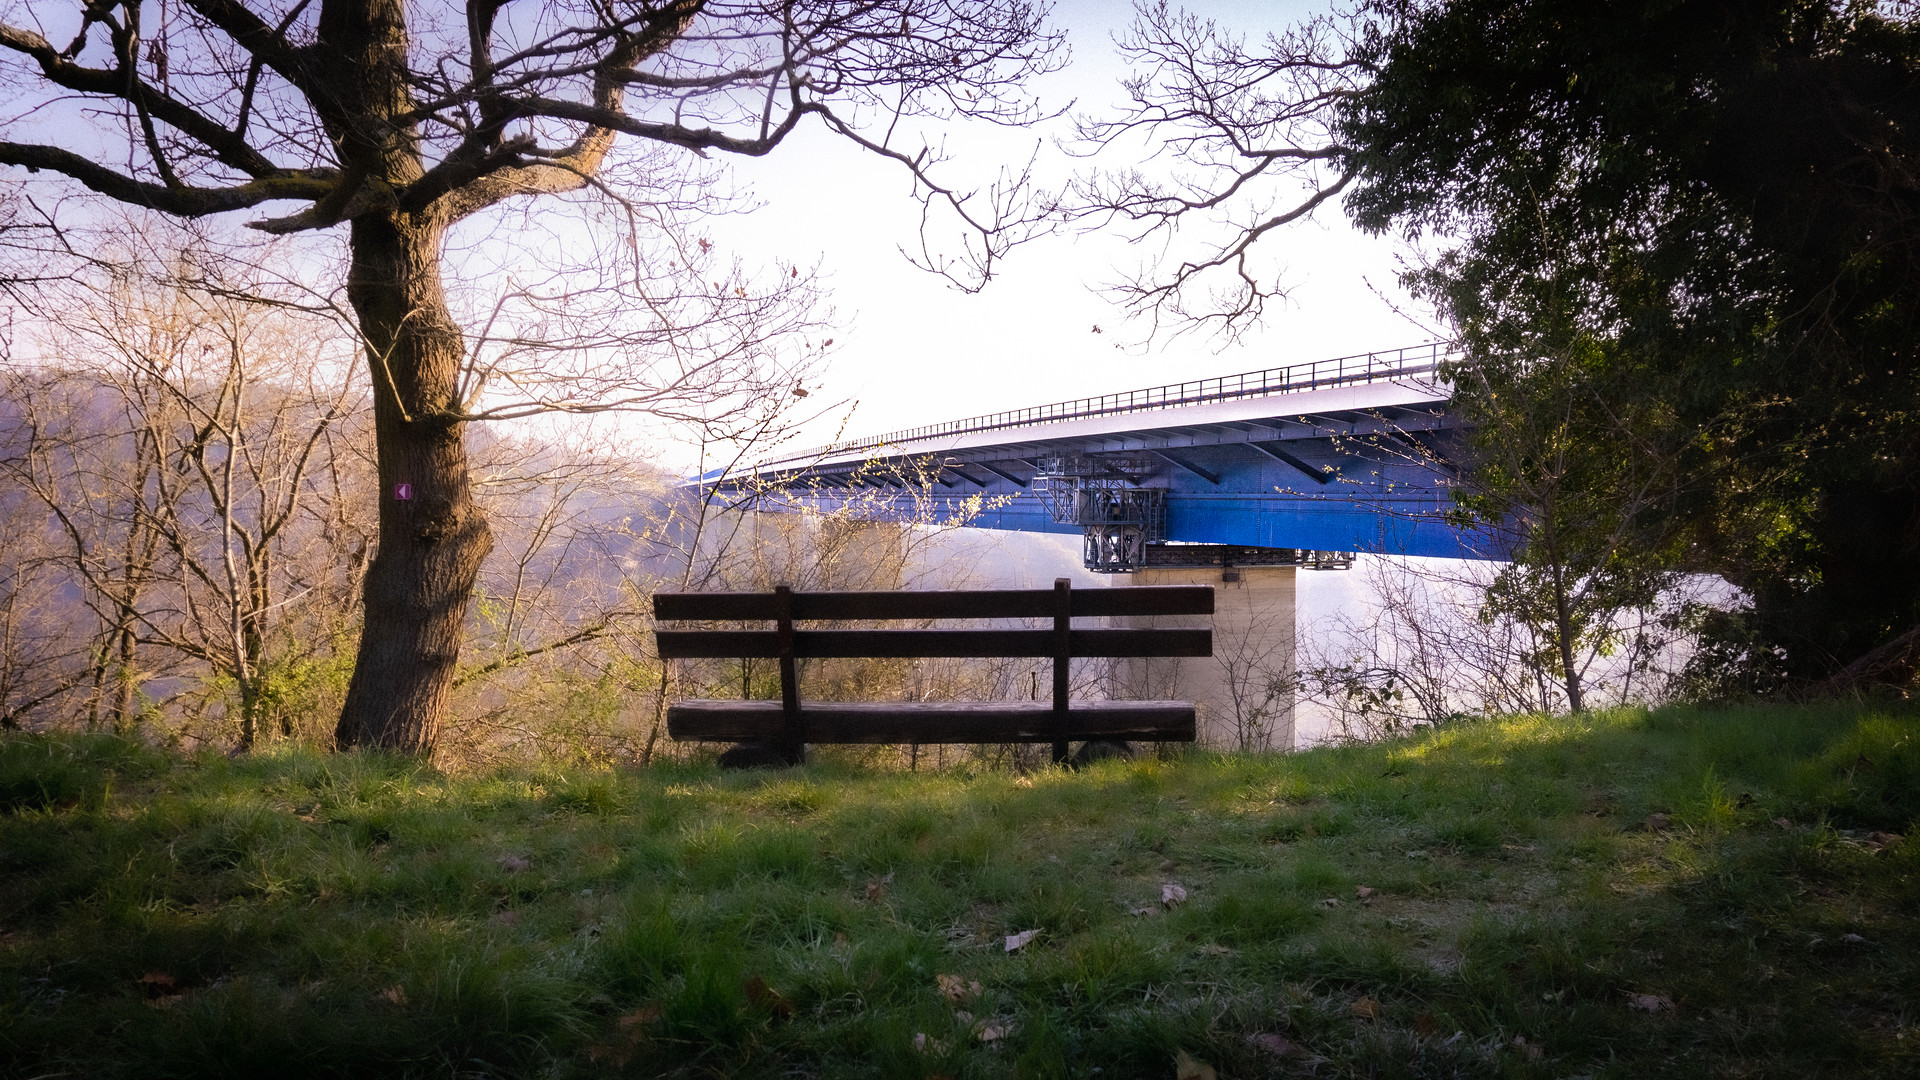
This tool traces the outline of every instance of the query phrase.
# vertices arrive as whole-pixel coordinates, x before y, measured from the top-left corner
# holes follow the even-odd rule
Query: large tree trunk
[[[467,606],[479,569],[493,542],[483,515],[473,502],[462,424],[446,419],[455,408],[463,339],[447,308],[440,281],[438,252],[445,225],[432,217],[395,213],[356,217],[352,227],[353,264],[347,290],[365,338],[372,377],[379,480],[380,540],[365,580],[365,619],[356,664],[335,738],[341,747],[372,746],[430,754],[455,676]]]

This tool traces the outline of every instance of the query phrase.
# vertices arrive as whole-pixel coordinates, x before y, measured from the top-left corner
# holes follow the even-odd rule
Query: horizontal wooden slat
[[[792,615],[795,620],[857,620],[999,618],[1040,618],[1053,616],[1056,593],[1049,590],[893,591],[794,593]],[[1075,617],[1101,617],[1210,614],[1214,611],[1213,590],[1207,586],[1165,586],[1157,587],[1118,587],[1069,590],[1070,614]],[[657,620],[771,620],[777,617],[772,593],[656,593],[653,602]]]
[[[824,630],[794,632],[794,656],[801,658],[1051,657],[1054,634],[1049,630]],[[1074,657],[1198,657],[1211,655],[1211,631],[1183,629],[1098,629],[1070,631],[1069,650]],[[666,659],[705,658],[772,658],[780,655],[778,633],[773,631],[655,631],[659,657]]]
[[[1063,736],[1049,704],[1042,702],[958,702],[950,703],[805,703],[800,710],[809,740],[820,743],[958,743],[1051,742]],[[1072,701],[1065,736],[1068,740],[1105,739],[1128,741],[1194,741],[1196,715],[1192,703],[1177,701]],[[785,730],[779,701],[692,700],[670,706],[667,713],[668,732],[674,739],[736,742],[778,738]]]

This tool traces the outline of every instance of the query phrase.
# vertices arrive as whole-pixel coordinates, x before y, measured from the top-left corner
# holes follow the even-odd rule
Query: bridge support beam
[[[1212,585],[1215,589],[1215,613],[1211,616],[1132,618],[1115,621],[1129,627],[1211,628],[1215,654],[1210,658],[1116,659],[1112,673],[1114,697],[1137,700],[1176,699],[1191,701],[1197,706],[1198,744],[1217,750],[1289,750],[1294,745],[1295,567],[1271,567],[1149,568],[1123,577],[1114,587],[1165,585]]]

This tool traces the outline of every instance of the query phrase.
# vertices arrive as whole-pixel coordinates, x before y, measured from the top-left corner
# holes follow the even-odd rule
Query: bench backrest
[[[1073,629],[1072,618],[1213,614],[1213,588],[1205,586],[1126,587],[1074,590],[1064,577],[1050,590],[897,591],[885,592],[795,592],[782,585],[770,593],[656,593],[653,604],[656,621],[755,621],[776,623],[774,630],[655,630],[661,659],[724,658],[778,658],[789,736],[797,743],[806,739],[799,708],[796,659],[809,658],[1051,657],[1053,661],[1053,707],[1064,728],[1068,709],[1068,664],[1074,657],[1210,657],[1212,632],[1202,629]],[[822,621],[1051,618],[1051,629],[924,629],[796,630],[795,622]],[[1056,757],[1064,756],[1064,742],[1056,743]]]

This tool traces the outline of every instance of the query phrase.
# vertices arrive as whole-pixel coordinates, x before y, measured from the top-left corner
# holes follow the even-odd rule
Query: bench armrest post
[[[1053,712],[1060,736],[1052,742],[1052,759],[1055,764],[1066,764],[1068,757],[1068,740],[1064,737],[1069,728],[1069,673],[1071,654],[1071,608],[1070,579],[1057,578],[1054,585],[1055,598],[1053,628]]]

